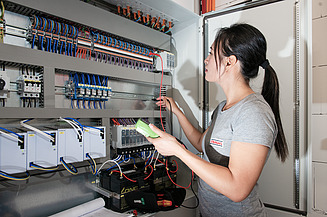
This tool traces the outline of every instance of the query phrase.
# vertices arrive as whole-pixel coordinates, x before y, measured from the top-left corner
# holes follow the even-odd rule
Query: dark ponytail
[[[280,117],[279,106],[279,85],[277,75],[273,68],[270,65],[268,60],[266,60],[266,56],[267,44],[264,35],[256,28],[250,25],[240,23],[242,24],[235,24],[228,28],[222,28],[217,34],[214,44],[214,49],[216,64],[217,62],[217,53],[220,61],[224,55],[226,57],[233,55],[240,61],[242,75],[246,82],[253,78],[257,77],[260,65],[266,70],[261,94],[270,106],[274,114],[278,130],[277,137],[274,146],[278,156],[283,163],[288,155],[288,149]]]
[[[288,149],[284,133],[280,116],[279,107],[279,84],[278,80],[277,75],[274,69],[269,64],[265,67],[263,67],[265,70],[264,80],[261,94],[262,94],[267,103],[269,104],[274,114],[278,130],[278,132],[276,140],[274,145],[277,155],[281,160],[283,162],[285,161],[288,155]]]

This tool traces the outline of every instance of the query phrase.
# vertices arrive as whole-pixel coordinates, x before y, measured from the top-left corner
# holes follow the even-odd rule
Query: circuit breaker
[[[59,129],[58,132],[58,165],[61,164],[60,159],[62,158],[64,159],[66,163],[70,163],[83,161],[83,151],[84,153],[83,146],[83,136],[79,132],[74,129]]]
[[[20,97],[35,98],[39,98],[40,96],[41,90],[41,86],[42,84],[39,76],[37,75],[21,75],[17,80],[17,85],[18,93],[22,96]]]
[[[45,167],[45,168],[58,166],[57,165],[58,152],[57,147],[57,138],[58,132],[56,131],[48,131],[44,132],[52,136],[54,140],[48,139],[50,138],[43,136],[45,135],[38,134],[30,130],[27,134],[27,169],[30,170],[34,169],[31,164],[38,166]]]
[[[88,154],[93,158],[97,158],[104,157],[106,156],[106,132],[105,127],[91,127],[93,128],[88,127],[84,127],[83,141],[84,143],[84,160],[88,160],[89,158],[85,155]]]
[[[6,173],[11,174],[25,172],[26,170],[26,161],[27,157],[26,152],[27,134],[25,133],[19,133],[17,134],[21,136],[19,137],[15,138],[13,137],[8,137],[8,135],[0,134],[0,170]]]

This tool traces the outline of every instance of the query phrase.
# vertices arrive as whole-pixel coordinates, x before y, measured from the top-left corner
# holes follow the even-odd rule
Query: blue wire
[[[65,44],[65,53],[63,54],[67,55],[67,48],[66,41],[64,42]]]
[[[12,133],[18,137],[21,138],[23,138],[23,136],[16,133],[8,129],[1,127],[0,128],[1,129],[7,132]]]
[[[108,41],[108,37],[106,36],[104,36],[106,39],[105,45],[109,45],[107,43]]]
[[[26,173],[27,177],[25,178],[19,178],[11,176],[8,174],[2,171],[0,171],[0,173],[1,175],[10,179],[19,180],[26,180],[30,175],[28,171],[26,171]]]
[[[111,37],[108,38],[110,39],[109,46],[113,45],[112,44],[112,40],[113,41]]]
[[[146,162],[145,167],[144,165],[144,169],[148,164],[153,155],[158,151],[154,151],[156,152],[153,152]]]
[[[71,164],[70,164],[75,171],[71,170],[68,166],[67,164],[63,159],[63,157],[61,157],[60,160],[61,163],[65,165],[68,170],[69,170],[73,173],[78,173],[77,169]]]
[[[121,49],[122,45],[122,41],[120,40],[118,40],[120,45],[119,44],[119,49]]]
[[[60,42],[61,46],[60,47],[60,52],[58,53],[62,54],[63,42]]]
[[[99,86],[101,86],[100,76],[98,75],[97,74],[98,82],[99,82]]]
[[[165,34],[169,33],[171,30],[170,28],[169,30],[165,32]]]
[[[47,51],[49,51],[49,38],[46,38],[47,42],[46,52]]]
[[[35,40],[35,35],[37,34],[33,35],[32,48],[31,46],[32,50],[34,48]]]
[[[115,40],[115,43],[113,47],[116,47],[117,41],[117,39],[113,39]]]
[[[121,160],[123,161],[118,162],[118,166],[119,165],[124,162],[130,159],[133,159],[135,165],[135,158],[131,157],[130,157],[126,159]],[[117,167],[116,163],[115,165],[107,169],[106,171],[108,171],[116,167]]]
[[[90,158],[91,162],[92,160],[92,164],[91,163],[89,160],[90,167],[91,165],[92,172],[94,174],[98,173],[97,172],[95,168],[95,164],[94,166],[92,159],[93,160],[89,154],[87,153],[86,152],[86,157]],[[92,165],[93,164],[93,167]]]
[[[26,120],[22,123],[26,123],[34,119],[28,119]]]

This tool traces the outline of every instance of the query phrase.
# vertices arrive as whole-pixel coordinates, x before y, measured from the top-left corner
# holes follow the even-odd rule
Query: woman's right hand
[[[179,112],[179,109],[177,105],[173,99],[170,97],[162,96],[160,97],[159,97],[155,100],[158,100],[158,102],[156,102],[156,105],[160,106],[161,105],[163,107],[168,108],[166,109],[171,110],[175,115],[178,110]]]

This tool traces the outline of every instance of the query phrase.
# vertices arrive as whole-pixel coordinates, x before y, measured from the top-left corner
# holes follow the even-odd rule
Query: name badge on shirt
[[[211,138],[210,141],[210,145],[212,145],[214,147],[218,147],[223,148],[223,140],[219,139]]]

